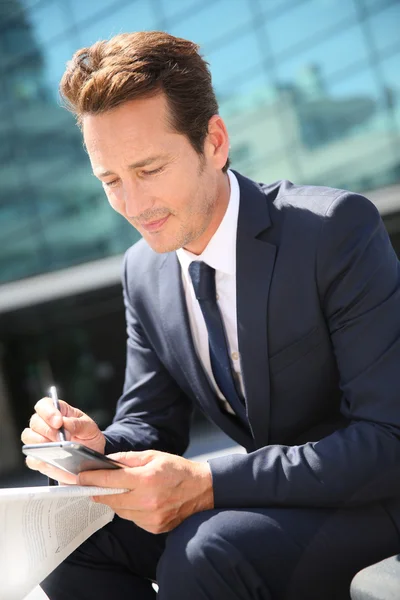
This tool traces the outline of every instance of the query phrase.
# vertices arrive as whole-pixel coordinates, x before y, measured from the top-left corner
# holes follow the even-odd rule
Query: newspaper
[[[111,521],[115,513],[108,506],[93,502],[89,496],[122,493],[128,490],[85,486],[62,486],[52,486],[0,489],[0,600],[21,600],[65,559],[74,550],[96,531]]]

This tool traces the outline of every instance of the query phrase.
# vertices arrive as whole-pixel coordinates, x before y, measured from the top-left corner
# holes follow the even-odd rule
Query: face
[[[162,93],[151,98],[133,100],[102,114],[83,116],[83,135],[95,176],[101,181],[111,206],[131,223],[156,252],[168,252],[184,247],[197,254],[201,253],[216,230],[225,212],[229,197],[229,178],[221,170],[227,160],[229,143],[224,123],[217,114],[209,120],[209,131],[204,146],[204,155],[200,156],[193,148],[186,136],[173,131],[168,121],[168,105]]]

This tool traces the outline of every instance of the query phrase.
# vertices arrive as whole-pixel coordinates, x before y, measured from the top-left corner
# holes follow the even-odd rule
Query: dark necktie
[[[220,390],[239,418],[247,425],[247,419],[244,404],[235,385],[232,368],[229,356],[227,342],[223,323],[216,297],[215,270],[204,262],[198,261],[193,261],[189,267],[189,271],[196,297],[198,301],[204,317],[208,333],[211,366],[215,380]]]

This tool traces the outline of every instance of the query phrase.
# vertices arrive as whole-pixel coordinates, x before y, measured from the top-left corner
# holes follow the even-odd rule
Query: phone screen
[[[24,445],[22,448],[23,453],[34,457],[47,463],[57,467],[75,475],[87,470],[112,469],[122,468],[123,465],[85,446],[72,442],[67,441],[63,442],[51,442],[43,444]]]

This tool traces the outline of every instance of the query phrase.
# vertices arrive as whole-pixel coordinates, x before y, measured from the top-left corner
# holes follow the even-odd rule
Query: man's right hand
[[[36,444],[59,441],[58,433],[61,426],[63,426],[66,434],[66,439],[86,446],[103,454],[105,447],[105,437],[98,427],[94,420],[80,410],[71,406],[64,401],[60,400],[60,412],[55,408],[51,398],[46,397],[39,400],[35,406],[35,412],[30,419],[29,427],[24,429],[21,435],[21,441],[25,444]],[[27,466],[63,483],[76,483],[76,477],[32,457],[26,457]]]

